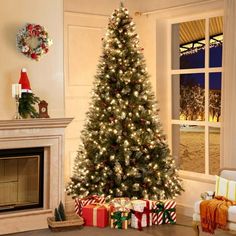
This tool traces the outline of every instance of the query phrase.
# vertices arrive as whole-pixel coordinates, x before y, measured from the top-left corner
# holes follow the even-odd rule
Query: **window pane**
[[[200,68],[204,68],[205,64],[205,20],[195,20],[197,21],[192,21],[175,24],[172,25],[172,69],[183,69]]]
[[[221,109],[221,77],[222,77],[220,72],[216,73],[210,73],[209,76],[209,121],[215,122],[219,122],[220,121]]]
[[[205,111],[204,113],[205,105],[205,75],[202,73],[195,74],[189,74],[173,75],[172,78],[172,119],[189,120],[200,120],[200,121],[205,119]]]
[[[173,134],[172,147],[173,155],[176,159],[178,165],[181,170],[191,171],[201,173],[205,173],[205,140],[204,127],[200,126],[173,125],[172,130]]]
[[[217,175],[219,171],[220,165],[220,128],[216,128],[210,127],[209,130],[209,173],[212,175]]]
[[[211,18],[210,17],[209,24],[210,44],[209,42],[210,50],[210,58],[209,63],[210,67],[221,67],[222,65],[222,57],[223,31],[223,17],[222,16]]]

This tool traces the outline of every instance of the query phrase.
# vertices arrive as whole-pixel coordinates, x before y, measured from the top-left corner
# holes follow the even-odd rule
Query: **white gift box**
[[[150,212],[152,208],[152,204],[151,201],[147,200],[132,200],[133,210],[138,213],[141,217],[141,228],[144,227],[151,226],[152,224],[152,213],[145,213],[145,208],[150,210]],[[131,227],[140,229],[139,225],[137,224],[139,223],[139,219],[137,218],[133,212],[132,211],[131,218]],[[149,225],[148,222],[148,217],[149,219]]]

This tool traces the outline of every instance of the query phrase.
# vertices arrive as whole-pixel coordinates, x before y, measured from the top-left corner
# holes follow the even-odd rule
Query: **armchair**
[[[228,221],[227,226],[226,226],[229,231],[226,231],[230,233],[236,234],[236,206],[230,206],[228,210]],[[201,200],[196,202],[195,203],[194,207],[193,222],[193,226],[195,233],[196,236],[199,236],[199,229],[201,225],[200,218],[200,206]],[[225,168],[220,170],[219,176],[224,178],[228,180],[236,181],[236,169],[229,168]]]

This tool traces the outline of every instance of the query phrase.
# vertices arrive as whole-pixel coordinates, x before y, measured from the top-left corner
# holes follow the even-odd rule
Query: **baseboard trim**
[[[190,206],[186,204],[181,204],[177,203],[177,207],[176,208],[177,214],[179,214],[187,216],[192,217],[193,213],[194,213],[194,209],[193,206]]]

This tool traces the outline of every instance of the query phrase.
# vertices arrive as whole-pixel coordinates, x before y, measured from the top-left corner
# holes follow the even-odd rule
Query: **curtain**
[[[224,35],[223,58],[223,67],[222,92],[222,118],[221,122],[222,126],[221,131],[221,167],[227,167],[236,168],[236,0],[225,0],[224,5]]]

